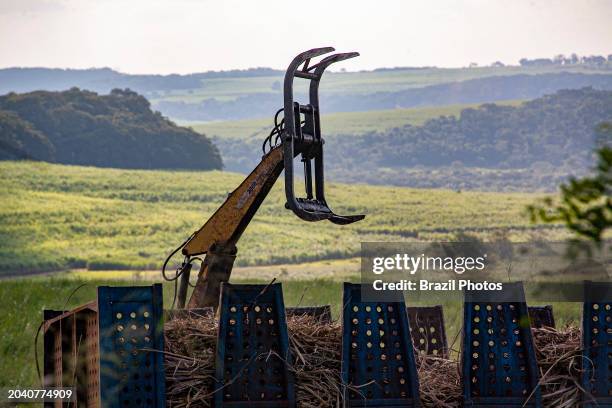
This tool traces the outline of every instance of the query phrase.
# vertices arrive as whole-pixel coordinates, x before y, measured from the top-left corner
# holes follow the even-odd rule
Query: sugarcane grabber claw
[[[309,66],[311,59],[334,51],[332,47],[313,49],[302,53],[293,59],[287,70],[284,80],[284,128],[281,135],[284,157],[286,207],[291,210],[299,217],[307,221],[314,221],[327,220],[337,224],[349,224],[363,219],[366,215],[337,215],[331,210],[326,201],[324,187],[324,166],[323,149],[324,141],[321,135],[318,90],[320,80],[326,68],[330,65],[337,62],[358,56],[358,52],[340,53],[327,56],[314,65]],[[304,167],[305,197],[299,198],[295,196],[293,159],[300,154]],[[310,80],[309,95],[309,104],[303,105],[294,100],[293,91],[294,77]]]

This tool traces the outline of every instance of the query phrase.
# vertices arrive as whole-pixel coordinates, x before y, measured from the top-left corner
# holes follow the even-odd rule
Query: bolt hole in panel
[[[305,315],[313,318],[317,320],[321,323],[331,323],[331,309],[330,305],[321,305],[323,306],[299,307],[290,307],[286,308],[286,313],[287,317],[298,316],[303,316]]]
[[[585,407],[612,408],[612,282],[593,282],[587,281],[584,288],[585,300],[583,307],[583,359],[582,386],[588,394],[585,398]]]
[[[550,304],[545,306],[529,306],[528,311],[531,323],[531,328],[539,328],[546,327],[555,328],[555,323],[553,311],[553,308]]]
[[[415,348],[421,355],[431,355],[437,357],[448,358],[448,349],[444,323],[443,310],[441,305],[430,307],[407,307],[407,311],[412,339]]]
[[[149,407],[160,408],[165,407],[165,380],[163,362],[163,320],[162,287],[159,283],[148,287],[109,287],[103,286],[98,288],[98,303],[101,407]]]
[[[496,407],[542,407],[540,388],[536,387],[538,380],[537,365],[522,282],[504,284],[503,291],[494,293],[496,302],[482,301],[482,292],[465,292],[462,359],[463,375],[463,390],[465,406]],[[513,300],[505,303],[505,299]]]
[[[406,310],[405,302],[361,302],[361,284],[344,283],[343,303],[342,374],[343,383],[347,385],[344,394],[345,407],[420,407],[418,379],[413,348]]]
[[[280,283],[269,285],[235,285],[223,283],[221,288],[219,329],[217,342],[216,363],[216,382],[214,402],[216,407],[295,407],[294,379],[286,362],[291,361],[284,303],[282,293],[282,287]]]

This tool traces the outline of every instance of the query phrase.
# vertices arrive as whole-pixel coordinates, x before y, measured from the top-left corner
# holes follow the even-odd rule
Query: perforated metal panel
[[[291,361],[284,304],[281,284],[265,285],[234,285],[223,283],[221,290],[221,308],[216,359],[216,380],[215,407],[295,407],[294,379],[285,362]]]
[[[85,374],[78,377],[79,385],[77,388],[79,400],[85,402],[82,406],[91,407],[97,407],[100,399],[99,368],[98,316],[94,311],[87,311],[81,321],[85,338],[80,342],[85,346],[80,360],[81,364],[78,372]]]
[[[522,283],[505,283],[503,293],[496,292],[495,296],[499,303],[491,302],[474,301],[481,293],[466,292],[464,307],[463,351],[462,355],[464,398],[465,406],[500,407],[541,407],[541,391],[536,386],[538,379],[537,366]],[[503,302],[504,298],[523,299],[523,302]],[[526,404],[524,403],[535,388],[533,394]]]
[[[346,407],[420,407],[418,379],[412,343],[406,310],[404,302],[361,302],[361,285],[345,283],[343,297],[343,329],[342,374],[343,382],[348,385],[344,397]]]
[[[528,310],[532,328],[537,328],[548,327],[555,328],[555,322],[553,312],[553,308],[550,304],[545,306],[529,306]]]
[[[434,306],[432,307],[407,307],[408,316],[412,339],[414,346],[421,354],[437,356],[447,358],[448,356],[447,339],[445,331],[443,311],[442,306]]]
[[[589,395],[584,399],[588,402],[585,407],[612,408],[612,283],[585,282],[585,302],[583,308],[583,345],[584,349],[582,385]]]
[[[44,384],[48,387],[74,387],[76,391],[76,402],[77,406],[94,407],[99,406],[98,388],[94,389],[90,387],[97,387],[98,362],[97,339],[97,316],[95,302],[82,306],[72,311],[63,311],[43,310],[44,323]],[[68,406],[68,402],[57,401],[44,403],[45,407],[54,407]],[[97,345],[92,351],[89,345],[93,342]]]
[[[286,308],[286,313],[287,317],[294,316],[302,316],[304,315],[312,317],[323,323],[327,323],[331,322],[331,309],[330,305],[321,305],[323,306],[301,307],[290,307]]]
[[[98,294],[101,406],[106,407],[151,407],[160,408],[165,407],[165,381],[163,363],[163,354],[155,350],[163,350],[162,288],[160,283],[149,287],[98,287]]]
[[[46,387],[61,387],[63,383],[62,359],[63,355],[62,350],[62,331],[59,322],[53,325],[49,325],[44,332],[43,342],[44,352],[44,364],[43,362],[44,377],[43,382]],[[47,310],[43,310],[43,317],[45,322],[58,316],[62,315],[65,311]],[[56,406],[61,406],[61,402],[54,403],[50,402],[46,402],[43,407],[48,408]]]

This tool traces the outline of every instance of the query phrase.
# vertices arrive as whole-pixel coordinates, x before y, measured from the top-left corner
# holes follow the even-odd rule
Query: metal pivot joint
[[[287,70],[284,80],[284,118],[285,124],[282,138],[285,177],[286,207],[294,212],[299,217],[307,221],[314,221],[327,220],[337,224],[349,224],[363,219],[365,215],[337,215],[331,210],[326,201],[324,191],[323,140],[320,129],[320,116],[318,92],[319,83],[325,69],[330,65],[337,62],[358,56],[358,52],[342,53],[334,54],[324,58],[314,65],[310,66],[311,59],[334,51],[333,47],[323,47],[310,50],[302,53],[293,59]],[[293,159],[299,154],[304,167],[305,198],[296,198],[294,188],[294,176]],[[310,81],[309,94],[309,104],[303,105],[293,99],[293,83],[295,77],[306,79]]]

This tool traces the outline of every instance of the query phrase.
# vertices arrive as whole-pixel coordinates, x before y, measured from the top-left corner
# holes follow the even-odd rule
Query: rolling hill
[[[321,118],[323,135],[361,135],[375,131],[382,131],[407,125],[421,126],[427,121],[442,116],[458,116],[464,108],[477,108],[479,104],[461,104],[457,105],[448,105],[414,108],[378,110],[359,112],[342,112],[323,114]],[[178,122],[210,137],[214,140],[218,138],[234,138],[243,140],[252,139],[262,141],[270,132],[273,121],[270,117],[260,119],[251,119],[224,121],[200,122]],[[517,100],[496,102],[500,105],[519,105],[523,101]]]
[[[189,129],[180,127],[150,109],[150,104],[145,98],[130,90],[114,90],[106,96],[74,88],[63,92],[38,91],[25,94],[10,94],[0,97],[0,159],[28,159],[71,164],[93,165],[102,167],[145,168],[221,169],[222,161],[217,148],[205,137]]]
[[[373,110],[489,102],[512,99],[531,99],[562,89],[592,86],[601,89],[612,89],[612,72],[609,65],[551,65],[477,67],[473,68],[438,68],[434,67],[412,68],[384,68],[371,71],[349,72],[329,72],[325,74],[321,88],[323,108],[325,113]],[[29,92],[39,90],[59,91],[77,87],[105,94],[116,88],[129,88],[144,95],[152,103],[152,107],[175,120],[203,121],[270,117],[282,101],[281,87],[284,71],[266,68],[197,73],[186,75],[129,75],[108,69],[70,70],[37,68],[0,69],[0,94],[10,92]],[[295,94],[303,95],[305,91],[304,82],[297,81]]]
[[[604,90],[612,90],[612,74],[589,74],[560,72],[556,73],[490,76],[418,87],[406,88],[398,85],[396,90],[377,91],[375,86],[365,87],[360,91],[359,82],[346,86],[352,91],[341,91],[335,92],[326,88],[325,77],[321,89],[321,106],[323,112],[349,112],[460,104],[472,104],[508,100],[537,98],[561,90],[588,87]],[[240,94],[228,99],[217,97],[206,98],[201,100],[189,98],[152,99],[154,106],[165,114],[176,119],[195,121],[204,121],[269,117],[274,113],[282,103],[282,95],[279,90],[275,92]],[[296,100],[307,101],[305,95],[299,91],[295,93]]]
[[[390,128],[386,128],[386,120],[373,121],[380,130],[361,132],[350,131],[330,134],[324,117],[321,125],[326,138],[326,174],[336,181],[369,183],[428,188],[443,188],[494,191],[516,191],[553,190],[570,175],[585,174],[593,164],[592,153],[597,137],[596,126],[603,122],[612,122],[612,92],[585,88],[577,90],[565,90],[520,104],[501,105],[489,104],[463,109],[448,110],[446,115],[430,119],[419,125],[412,125],[410,117],[417,118],[416,111],[397,116],[408,123]],[[262,139],[248,135],[243,137],[218,137],[214,139],[222,153],[228,170],[249,172],[259,160]],[[424,112],[434,113],[436,107]],[[377,114],[370,112],[363,117]]]
[[[0,243],[0,274],[21,273],[78,268],[101,269],[157,269],[170,252],[205,221],[245,176],[239,174],[215,171],[192,172],[109,169],[22,161],[0,161]],[[365,221],[340,228],[327,222],[309,223],[300,220],[284,208],[283,184],[279,182],[264,203],[240,242],[237,265],[260,265],[358,257],[361,241],[417,239],[431,240],[448,238],[463,232],[485,236],[507,230],[516,240],[538,237],[543,227],[551,240],[561,232],[550,226],[532,226],[524,209],[540,196],[534,194],[457,192],[446,190],[431,190],[329,183],[328,201],[340,213],[366,213]]]

